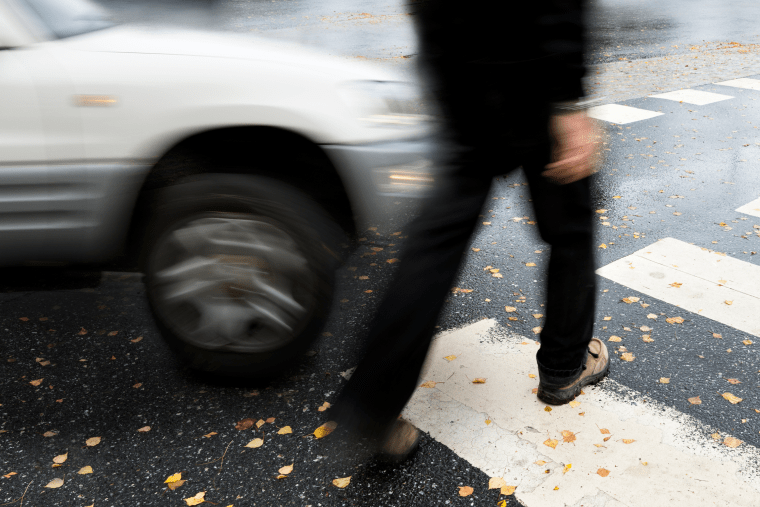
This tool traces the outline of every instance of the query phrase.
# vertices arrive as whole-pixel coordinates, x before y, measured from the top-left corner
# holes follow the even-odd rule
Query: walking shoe
[[[401,463],[411,456],[418,448],[420,440],[420,431],[405,419],[396,419],[381,446],[377,456],[379,460],[386,463],[395,464]]]
[[[581,390],[584,386],[596,384],[609,373],[609,356],[605,344],[597,338],[592,338],[588,346],[586,361],[579,376],[573,379],[562,379],[562,384],[552,382],[556,379],[548,379],[546,375],[542,375],[539,368],[540,382],[536,396],[542,401],[548,404],[557,405],[567,404],[580,394]]]

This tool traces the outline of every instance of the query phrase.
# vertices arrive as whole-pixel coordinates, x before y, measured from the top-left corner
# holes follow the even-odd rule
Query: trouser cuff
[[[540,383],[546,386],[554,386],[559,387],[564,386],[571,382],[580,376],[583,370],[583,367],[586,361],[586,356],[588,352],[585,353],[582,361],[576,369],[553,369],[545,366],[537,359]]]

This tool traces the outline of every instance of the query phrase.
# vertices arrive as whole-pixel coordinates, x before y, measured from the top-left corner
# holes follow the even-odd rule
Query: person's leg
[[[586,359],[586,351],[592,336],[595,311],[595,269],[593,239],[593,212],[590,195],[590,178],[566,185],[555,185],[541,175],[546,161],[538,159],[525,165],[525,171],[529,181],[534,207],[541,236],[551,247],[548,280],[545,324],[541,333],[541,346],[537,354],[538,369],[549,375],[559,377],[574,377],[580,373]]]

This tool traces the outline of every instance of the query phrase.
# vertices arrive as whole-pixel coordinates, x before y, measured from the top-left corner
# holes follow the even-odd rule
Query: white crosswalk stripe
[[[760,336],[760,321],[757,317],[760,313],[760,266],[729,257],[724,254],[690,244],[671,238],[665,238],[597,270],[598,274],[629,288],[756,336]]]
[[[567,505],[653,507],[729,505],[742,507],[755,505],[760,489],[760,451],[747,443],[732,449],[709,437],[715,430],[680,412],[650,400],[609,380],[586,390],[578,399],[580,405],[555,407],[549,412],[532,391],[538,384],[535,355],[538,342],[511,333],[492,320],[484,320],[461,329],[442,334],[434,341],[424,373],[424,379],[438,382],[433,388],[419,388],[403,413],[406,418],[491,477],[502,477],[507,485],[516,486],[515,497],[527,507]],[[474,384],[472,380],[479,377],[486,378],[485,384]]]
[[[609,105],[596,106],[589,109],[587,115],[593,118],[617,124],[625,124],[652,118],[662,115],[664,113],[650,111],[638,108],[616,104],[607,104]]]
[[[741,213],[746,214],[757,217],[760,217],[760,197],[736,209],[736,211]]]
[[[649,96],[651,97],[698,105],[705,105],[717,102],[734,98],[734,97],[726,95],[698,90],[685,89]]]
[[[746,78],[737,79],[714,83],[714,84],[719,85],[753,90],[760,91],[760,80],[756,79]]]

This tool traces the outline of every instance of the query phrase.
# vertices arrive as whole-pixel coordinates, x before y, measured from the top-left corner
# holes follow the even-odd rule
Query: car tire
[[[323,325],[332,301],[334,272],[341,260],[336,252],[345,236],[332,218],[307,195],[291,186],[270,178],[229,174],[209,174],[188,179],[158,191],[153,201],[142,263],[150,307],[156,323],[169,346],[193,369],[224,376],[265,377],[274,375],[286,368],[312,343]]]

